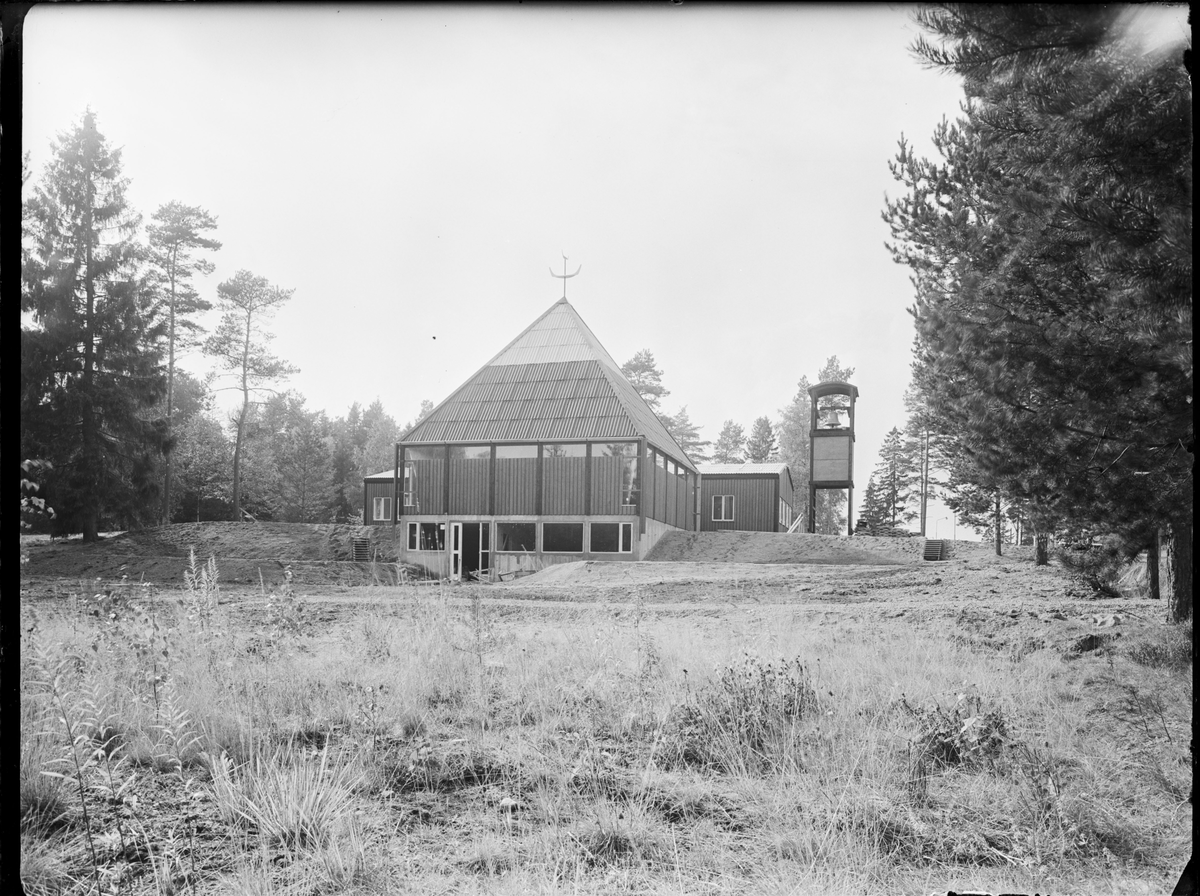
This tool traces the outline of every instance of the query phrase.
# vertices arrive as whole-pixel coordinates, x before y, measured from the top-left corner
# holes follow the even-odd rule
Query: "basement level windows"
[[[443,551],[445,546],[445,523],[427,523],[409,522],[408,527],[408,551]]]
[[[583,523],[543,523],[543,553],[583,553]]]
[[[389,497],[375,497],[373,500],[373,520],[378,521],[391,521],[391,505],[392,499]]]
[[[714,495],[712,499],[712,521],[726,521],[730,522],[734,521],[734,495]]]
[[[537,523],[499,522],[496,525],[496,550],[500,552],[533,552],[537,550]]]
[[[592,523],[590,527],[591,549],[592,553],[632,553],[632,523]]]

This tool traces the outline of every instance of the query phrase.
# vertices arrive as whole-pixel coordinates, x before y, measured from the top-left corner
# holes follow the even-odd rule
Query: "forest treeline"
[[[391,464],[394,443],[404,429],[376,400],[365,408],[356,402],[338,419],[308,408],[302,395],[284,388],[295,367],[270,353],[270,321],[293,294],[244,269],[216,287],[217,324],[208,332],[197,319],[215,306],[196,289],[196,278],[213,272],[212,256],[221,249],[216,218],[204,209],[173,200],[155,211],[147,225],[128,201],[120,150],[110,147],[90,109],[54,142],[51,161],[26,193],[22,208],[22,316],[20,421],[23,523],[41,530],[96,539],[101,531],[194,520],[259,519],[301,522],[352,522],[361,516],[363,478]],[[201,351],[215,364],[213,374],[202,380],[177,367],[177,354]],[[226,420],[216,410],[215,391],[233,389],[241,400]],[[26,157],[22,184],[32,180]],[[424,401],[417,420],[432,407]]]

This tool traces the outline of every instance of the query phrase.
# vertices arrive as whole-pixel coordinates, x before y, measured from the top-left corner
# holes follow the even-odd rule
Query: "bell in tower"
[[[816,533],[816,494],[818,489],[846,489],[848,493],[847,514],[848,535],[853,533],[852,518],[854,418],[858,390],[856,386],[841,382],[823,382],[809,388],[811,409],[809,468],[809,493],[808,532]]]

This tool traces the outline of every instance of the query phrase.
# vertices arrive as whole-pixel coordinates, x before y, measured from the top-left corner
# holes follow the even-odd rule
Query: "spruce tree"
[[[882,522],[890,529],[896,529],[918,517],[918,513],[912,506],[918,497],[914,489],[918,479],[915,460],[906,446],[903,433],[894,427],[886,436],[879,452],[879,461],[870,479],[875,480]]]
[[[743,428],[731,420],[726,420],[713,447],[712,463],[732,464],[743,463],[745,459],[744,452],[746,439]]]
[[[74,128],[59,136],[43,178],[25,208],[22,275],[21,416],[22,456],[42,458],[53,465],[46,478],[46,495],[56,509],[55,528],[60,533],[81,532],[85,541],[97,540],[101,524],[131,527],[152,518],[157,508],[157,487],[153,473],[165,439],[162,423],[152,412],[164,392],[160,343],[164,333],[142,271],[142,251],[135,237],[141,220],[125,199],[128,181],[122,174],[120,150],[112,149],[98,129],[95,114],[89,109]]]
[[[776,456],[777,445],[773,427],[770,421],[765,415],[756,419],[752,425],[751,433],[746,443],[746,450],[747,460],[753,463],[764,463]]]

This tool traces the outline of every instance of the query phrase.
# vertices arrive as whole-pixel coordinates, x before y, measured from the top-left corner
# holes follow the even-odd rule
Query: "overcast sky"
[[[333,418],[378,398],[400,424],[412,418],[425,397],[439,403],[563,294],[562,254],[569,256],[568,298],[618,363],[648,347],[663,371],[668,413],[686,405],[703,438],[714,440],[726,418],[749,427],[760,414],[773,419],[831,354],[856,369],[858,503],[886,431],[905,422],[901,396],[910,379],[912,287],[885,250],[884,196],[900,192],[886,166],[902,133],[927,155],[936,123],[958,113],[959,81],[921,67],[908,50],[917,33],[909,6],[698,6],[662,4],[617,7],[45,4],[32,9],[24,25],[24,142],[39,178],[55,136],[71,127],[90,104],[109,143],[122,149],[129,200],[146,218],[170,199],[203,207],[219,219],[216,272],[199,285],[214,300],[217,285],[244,268],[296,293],[273,322],[276,352],[302,369],[289,384]],[[206,359],[191,355],[181,366],[203,373]]]

